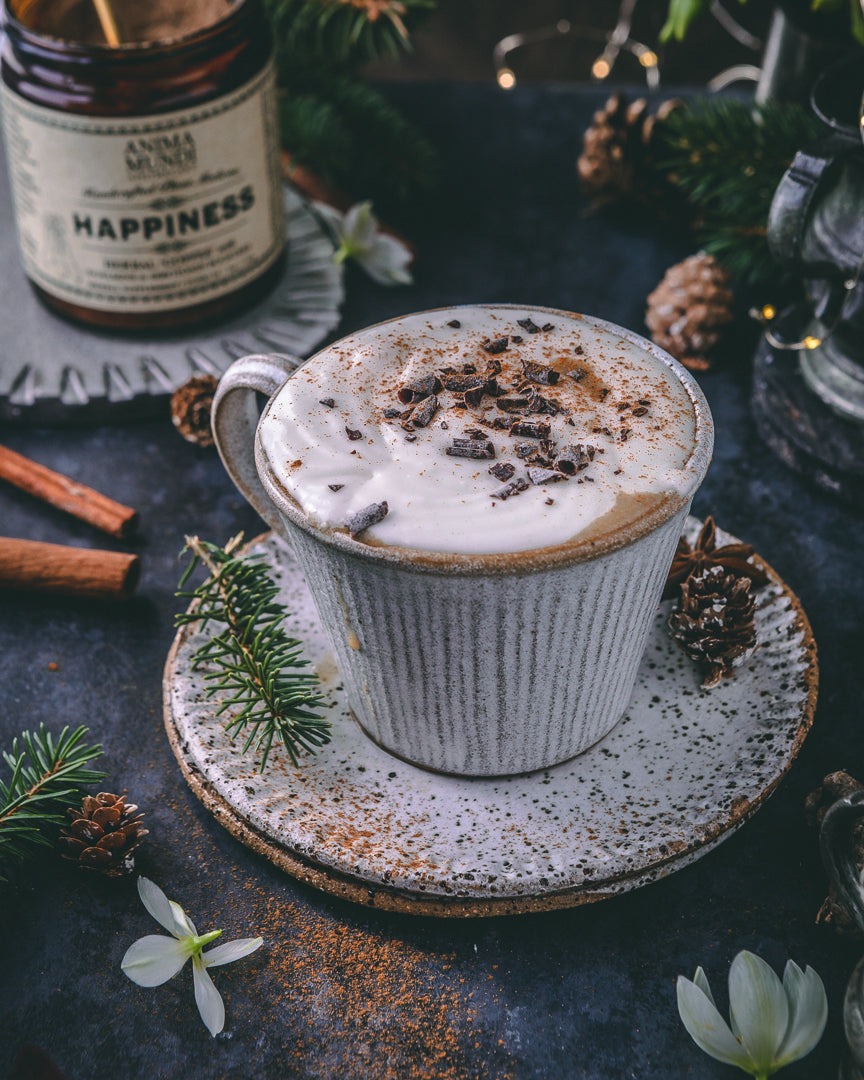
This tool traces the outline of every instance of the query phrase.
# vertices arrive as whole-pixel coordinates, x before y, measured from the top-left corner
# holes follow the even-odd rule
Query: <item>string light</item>
[[[606,60],[601,57],[594,62],[591,71],[592,77],[600,81],[608,77],[611,71],[611,66]]]
[[[496,74],[497,84],[503,89],[508,90],[514,88],[517,80],[514,72],[510,69],[505,67],[500,69]]]

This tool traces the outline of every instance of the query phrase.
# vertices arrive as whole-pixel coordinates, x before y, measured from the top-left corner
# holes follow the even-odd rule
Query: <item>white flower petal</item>
[[[735,1038],[714,1004],[701,988],[683,976],[679,976],[677,982],[677,994],[679,1014],[689,1034],[701,1049],[717,1060],[746,1069],[750,1062],[747,1053]]]
[[[733,1031],[748,1052],[754,1066],[765,1072],[772,1067],[776,1053],[786,1034],[789,1018],[789,1007],[783,985],[774,970],[761,958],[743,949],[733,960],[729,975],[730,1018]]]
[[[709,983],[703,969],[699,966],[695,971],[693,982],[708,998],[712,1005],[716,1005]]]
[[[193,961],[193,978],[196,1004],[202,1019],[212,1036],[216,1036],[224,1027],[225,1014],[223,1000],[206,970],[200,956],[196,956]]]
[[[314,212],[325,224],[341,240],[344,235],[344,216],[340,211],[326,203],[316,201],[314,204]]]
[[[407,268],[413,257],[411,251],[400,241],[394,237],[381,234],[376,239],[366,255],[357,256],[358,262],[377,283],[387,285],[410,284],[414,281]]]
[[[173,901],[169,901],[172,913],[179,936],[197,936],[197,930],[189,917],[178,903]]]
[[[184,936],[179,930],[172,910],[171,903],[161,889],[151,881],[140,875],[137,882],[139,896],[146,909],[157,922],[176,937]]]
[[[348,241],[352,251],[364,251],[374,243],[378,229],[378,223],[372,212],[372,204],[368,200],[351,207],[345,214],[344,223],[345,236]]]
[[[206,967],[222,965],[233,962],[257,950],[263,942],[263,937],[238,939],[215,947],[207,952],[202,953],[202,958]]]
[[[785,1038],[776,1053],[775,1062],[778,1068],[786,1065],[805,1056],[814,1048],[821,1038],[827,1021],[828,1011],[827,998],[821,979],[809,965],[804,973],[793,961],[789,961],[784,972],[783,983],[790,1008],[790,1018]]]
[[[190,956],[189,948],[184,942],[158,935],[148,935],[134,942],[126,952],[121,963],[121,968],[128,977],[140,986],[151,987],[158,986],[170,979],[179,972]]]

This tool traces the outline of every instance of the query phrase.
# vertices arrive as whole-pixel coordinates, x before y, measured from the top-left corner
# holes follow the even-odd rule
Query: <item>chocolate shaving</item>
[[[638,417],[646,415],[649,411],[647,407],[643,406],[638,406],[632,410],[632,414],[634,417]]]
[[[477,371],[476,365],[471,363],[467,363],[462,365],[462,374],[475,374]]]
[[[486,375],[491,378],[501,373],[502,369],[501,361],[493,358],[488,361],[485,370]]]
[[[517,396],[501,396],[496,399],[496,404],[499,409],[506,412],[518,412],[527,409],[531,400],[528,396],[519,395]]]
[[[545,323],[541,328],[542,332],[547,332],[555,329],[554,324],[550,323]]]
[[[489,467],[489,473],[501,481],[507,481],[512,478],[516,470],[514,464],[507,462],[499,462],[494,465]]]
[[[395,419],[400,418],[404,415],[402,410],[390,407],[383,410],[383,415],[385,419]]]
[[[554,503],[554,499],[550,497],[545,500],[545,505],[553,505]]]
[[[481,429],[477,428],[468,428],[464,433],[467,438],[473,440],[486,440],[486,433]]]
[[[346,518],[344,524],[352,538],[357,536],[360,532],[384,519],[388,513],[388,505],[386,501],[378,503],[373,503]]]
[[[415,427],[426,427],[432,420],[439,408],[438,398],[433,394],[425,399],[422,403],[415,408],[412,417],[412,421]]]
[[[515,448],[515,453],[520,460],[524,460],[537,455],[538,451],[536,444],[530,443],[520,443]]]
[[[577,355],[584,355],[584,348],[580,345],[576,345],[573,352]]]
[[[482,346],[485,351],[490,354],[499,354],[507,350],[509,343],[509,338],[505,336],[492,340],[484,341]]]
[[[467,390],[485,387],[488,377],[484,374],[447,374],[442,372],[442,379],[444,388],[449,391],[457,393],[463,393]]]
[[[449,425],[446,421],[442,421],[439,426],[441,430],[447,430],[449,429]]]
[[[604,402],[606,398],[612,390],[609,388],[605,388],[605,387],[600,390],[599,395],[599,401]]]
[[[496,499],[505,500],[510,497],[528,489],[530,485],[526,479],[520,477],[498,489],[490,493],[490,497]]]
[[[587,375],[587,371],[584,369],[572,369],[568,374],[569,377],[578,383]]]
[[[345,485],[341,483],[337,483],[333,484],[329,484],[328,486],[331,491],[336,492],[342,489]]]
[[[320,399],[319,404],[323,405],[328,408],[335,408],[335,400],[331,397],[327,397],[329,398]]]
[[[464,401],[467,407],[475,408],[479,405],[484,395],[485,387],[480,386],[467,389],[463,395]]]
[[[558,403],[550,399],[544,397],[532,389],[529,400],[529,403],[527,411],[531,413],[539,413],[555,415],[562,411]]]
[[[528,476],[532,484],[539,485],[563,481],[567,478],[560,472],[552,469],[541,467],[528,467],[527,472]]]
[[[446,324],[450,327],[456,329],[461,328],[461,322],[457,319],[452,319]]]
[[[528,420],[517,420],[511,424],[509,430],[511,435],[529,437],[541,439],[549,437],[551,429],[549,423],[526,421]]]
[[[520,335],[512,335],[511,340],[514,344],[521,344],[524,342],[524,338]]]
[[[649,406],[653,403],[648,399],[638,399],[637,404],[641,406]]]
[[[402,404],[413,404],[439,392],[442,388],[441,383],[437,375],[431,374],[420,378],[400,388],[397,393],[397,397]]]
[[[452,456],[476,459],[487,459],[495,457],[495,449],[493,443],[488,440],[477,440],[454,438],[451,446],[446,448],[446,454]]]
[[[620,441],[623,442],[627,441],[632,432],[630,428],[623,428],[620,433]]]
[[[558,382],[560,375],[558,371],[548,365],[542,364],[536,361],[527,360],[523,360],[522,364],[524,376],[531,381],[543,385],[554,385]]]
[[[360,430],[351,429],[346,425],[345,429],[347,436],[350,441],[355,441],[363,438],[363,436]]]
[[[540,332],[540,327],[536,325],[529,316],[524,319],[517,320],[518,325],[529,333],[534,334]]]
[[[569,445],[559,454],[555,464],[557,470],[567,475],[572,475],[588,466],[594,458],[596,452],[595,447],[589,444],[585,445],[581,444]]]
[[[625,402],[617,405],[616,407],[618,412],[622,412],[627,410],[631,408],[631,403]]]
[[[408,434],[404,437],[406,442],[414,442],[418,439],[416,434]]]

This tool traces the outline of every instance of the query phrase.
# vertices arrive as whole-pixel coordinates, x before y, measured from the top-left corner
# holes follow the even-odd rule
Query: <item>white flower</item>
[[[688,1032],[700,1048],[717,1060],[737,1066],[758,1080],[764,1080],[782,1067],[805,1056],[815,1047],[822,1035],[827,1019],[827,999],[821,979],[809,965],[804,973],[792,960],[786,964],[782,983],[771,967],[759,957],[745,950],[734,958],[729,974],[730,1029],[717,1009],[706,977],[701,967],[697,968],[693,981],[678,976],[677,991],[679,1013]]]
[[[157,935],[148,935],[133,943],[124,955],[120,966],[128,977],[140,986],[155,987],[169,980],[179,972],[188,960],[192,958],[195,999],[201,1018],[214,1038],[224,1027],[225,1014],[223,1001],[206,969],[235,961],[255,951],[264,942],[261,937],[237,940],[220,945],[203,954],[202,949],[223,932],[218,930],[199,936],[193,923],[178,904],[169,900],[158,886],[144,877],[138,877],[138,892],[144,906],[157,922],[172,934],[173,938]]]
[[[386,285],[411,284],[413,279],[408,269],[413,257],[409,248],[401,241],[395,237],[381,232],[378,221],[373,214],[371,202],[367,201],[352,206],[344,215],[329,207],[318,205],[317,210],[332,232],[336,249],[333,258],[338,265],[350,258],[354,258],[377,283]]]

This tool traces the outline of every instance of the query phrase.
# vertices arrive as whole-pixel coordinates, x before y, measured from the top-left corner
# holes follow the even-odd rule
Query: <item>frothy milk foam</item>
[[[664,497],[679,500],[690,479],[684,468],[694,449],[696,426],[694,408],[685,386],[665,364],[629,340],[574,316],[513,307],[469,307],[427,312],[366,329],[336,343],[299,368],[270,403],[259,428],[262,447],[278,482],[318,528],[337,529],[372,504],[387,503],[386,517],[357,534],[360,541],[437,552],[473,554],[513,553],[575,542],[595,534],[601,524],[620,531]],[[466,374],[488,375],[476,405],[477,387],[465,406],[459,376]],[[441,386],[434,395],[408,390],[425,376],[437,376]],[[470,453],[494,453],[494,458],[461,457],[467,439]]]

